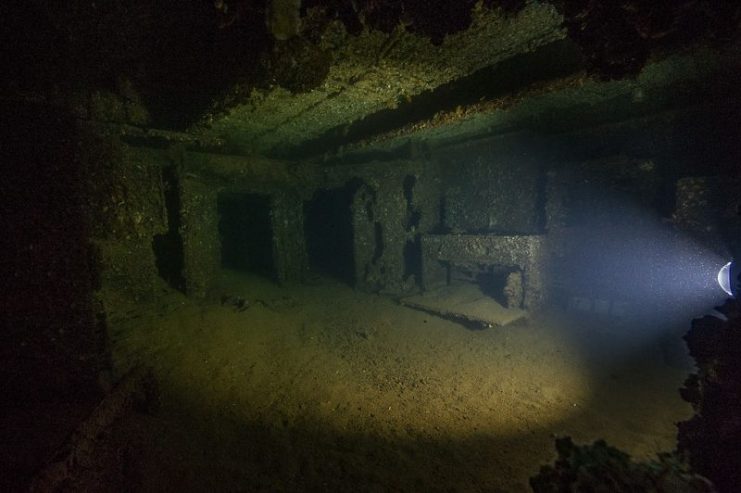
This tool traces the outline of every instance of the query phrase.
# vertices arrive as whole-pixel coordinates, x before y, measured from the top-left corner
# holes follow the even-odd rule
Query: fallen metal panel
[[[455,319],[488,327],[502,327],[510,325],[516,322],[525,320],[527,312],[523,310],[505,308],[495,300],[481,292],[479,286],[471,283],[462,283],[455,285],[447,286],[441,289],[401,299],[400,303],[405,306],[433,313],[443,317]]]

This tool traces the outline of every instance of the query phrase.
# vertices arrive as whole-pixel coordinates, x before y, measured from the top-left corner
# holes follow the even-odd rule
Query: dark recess
[[[353,245],[352,212],[352,203],[357,186],[351,184],[343,188],[328,190],[320,190],[315,193],[311,200],[304,203],[305,229],[310,266],[312,270],[329,275],[351,285],[355,284]]]
[[[411,276],[414,276],[416,283],[420,283],[422,271],[421,237],[416,232],[421,219],[421,213],[414,205],[414,190],[417,180],[415,176],[411,175],[407,175],[403,181],[403,190],[407,208],[406,231],[412,235],[405,243],[403,252],[404,260],[404,278],[407,279]]]
[[[417,180],[415,176],[411,175],[407,175],[404,179],[403,184],[404,195],[406,203],[407,211],[406,231],[410,232],[414,232],[419,225],[421,218],[421,212],[415,207],[413,198],[414,196],[414,189]]]
[[[477,274],[476,281],[482,291],[485,295],[489,296],[505,307],[509,305],[505,293],[505,287],[507,283],[507,278],[516,269],[496,268],[491,268],[484,272]]]
[[[447,225],[446,221],[448,221],[448,206],[446,197],[444,195],[439,198],[438,205],[438,216],[439,220],[433,231],[434,233],[439,234],[443,234],[447,233],[451,230]]]
[[[372,263],[378,262],[381,258],[383,254],[384,248],[383,234],[383,230],[382,226],[380,222],[374,222],[374,253],[372,259]]]
[[[78,128],[72,117],[55,109],[38,107],[34,105],[2,103],[0,109],[18,120],[3,128],[0,149],[0,160],[3,164],[3,177],[0,181],[0,225],[2,233],[0,262],[2,321],[0,325],[0,353],[3,363],[0,373],[0,390],[7,405],[16,400],[58,398],[66,401],[97,392],[96,378],[105,361],[105,333],[98,333],[93,304],[93,291],[98,283],[96,257],[89,240],[91,228],[86,219],[86,184],[83,173],[83,165],[77,152]]]
[[[218,199],[219,229],[221,241],[222,263],[223,267],[243,272],[251,272],[272,278],[276,275],[273,254],[273,234],[271,212],[271,201],[269,196],[265,195],[241,193],[221,194]]]
[[[71,116],[57,109],[4,101],[0,103],[0,113],[12,116],[12,123],[4,125],[0,131],[0,165],[3,169],[0,184],[0,278],[0,305],[2,313],[0,317],[0,454],[0,491],[27,491],[27,482],[90,411],[100,397],[98,374],[109,366],[105,319],[93,300],[93,291],[98,288],[96,256],[90,242],[90,226],[86,218],[86,181],[83,162],[78,154],[79,128]]]
[[[236,104],[237,96],[226,97],[234,83],[254,84],[261,79],[261,56],[273,46],[264,21],[264,1],[242,2],[247,8],[236,23],[227,27],[222,26],[220,17],[212,2],[184,2],[173,0],[154,2],[143,0],[113,0],[95,3],[72,0],[68,2],[5,2],[0,8],[4,29],[0,30],[0,49],[7,66],[0,88],[10,92],[72,95],[76,93],[85,94],[97,90],[109,91],[129,100],[131,96],[129,85],[144,100],[152,117],[151,125],[155,127],[185,129],[213,107],[213,100],[228,100],[228,104]]]
[[[737,28],[741,13],[741,3],[730,1],[704,0],[680,1],[662,0],[599,1],[583,0],[551,0],[554,5],[564,17],[564,24],[571,39],[578,44],[584,54],[588,71],[604,79],[619,79],[634,76],[638,74],[652,54],[660,54],[686,46],[695,40],[704,37],[715,43],[723,43],[729,39]]]
[[[156,265],[159,274],[172,288],[185,293],[186,283],[183,275],[184,261],[183,241],[180,232],[180,215],[181,209],[179,181],[176,166],[169,166],[162,169],[162,183],[164,190],[164,196],[167,213],[168,229],[166,233],[161,235],[155,235],[152,242]]]
[[[421,240],[419,235],[416,235],[413,239],[406,242],[404,246],[404,278],[406,279],[413,275],[417,284],[421,282],[422,268]]]

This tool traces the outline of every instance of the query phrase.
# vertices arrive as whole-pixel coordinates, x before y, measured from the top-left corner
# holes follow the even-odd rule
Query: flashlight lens
[[[728,263],[722,267],[718,273],[717,279],[720,286],[729,296],[733,296],[731,288],[731,277],[730,273],[732,261]]]

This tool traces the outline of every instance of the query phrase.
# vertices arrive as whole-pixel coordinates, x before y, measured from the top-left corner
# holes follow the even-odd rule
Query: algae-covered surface
[[[380,110],[396,107],[400,102],[519,53],[527,52],[565,36],[561,17],[553,6],[544,3],[530,2],[513,17],[497,10],[475,9],[471,28],[448,36],[440,46],[435,46],[427,39],[398,28],[390,35],[374,30],[365,30],[358,36],[352,36],[336,21],[321,34],[317,48],[332,56],[324,82],[310,91],[294,92],[279,86],[251,90],[247,99],[224,114],[207,114],[201,124],[193,128],[193,132],[223,137],[234,147],[246,153],[270,154],[320,136],[324,132],[361,119]],[[305,77],[311,69],[311,64],[299,65],[294,60],[298,77]]]
[[[579,443],[601,438],[641,459],[674,447],[676,421],[687,418],[691,411],[675,391],[687,372],[665,366],[653,352],[628,343],[613,333],[593,328],[568,327],[554,319],[535,317],[529,324],[478,331],[402,306],[386,297],[357,292],[331,280],[319,280],[313,285],[280,287],[268,280],[225,272],[220,289],[223,301],[196,305],[175,293],[163,294],[161,304],[149,312],[132,311],[108,298],[114,357],[119,372],[140,364],[152,365],[161,391],[161,407],[152,415],[139,415],[121,422],[116,431],[121,440],[135,445],[125,462],[133,490],[148,491],[527,491],[527,478],[554,458],[553,435],[571,435]]]

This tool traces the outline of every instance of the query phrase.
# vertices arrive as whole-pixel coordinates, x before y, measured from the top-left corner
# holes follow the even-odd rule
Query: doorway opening
[[[350,285],[355,285],[355,266],[353,248],[354,235],[353,230],[352,203],[357,186],[347,186],[339,189],[321,190],[317,191],[311,199],[304,203],[305,231],[310,269],[316,273],[328,275]]]
[[[420,235],[416,235],[414,238],[406,241],[403,249],[404,261],[404,279],[406,280],[413,276],[416,284],[418,285],[421,281],[422,271],[422,260],[421,239]]]
[[[180,216],[181,211],[180,188],[176,166],[167,166],[162,169],[162,186],[167,218],[167,230],[164,234],[154,235],[152,243],[152,247],[159,276],[166,281],[170,287],[184,293],[186,289],[186,281],[183,274],[184,266],[184,255],[183,242],[180,232],[181,221]]]
[[[221,193],[218,198],[219,230],[221,242],[221,263],[223,268],[244,272],[253,273],[272,278],[276,276],[273,254],[273,234],[270,196],[266,195],[245,193]]]

